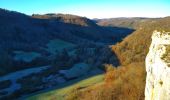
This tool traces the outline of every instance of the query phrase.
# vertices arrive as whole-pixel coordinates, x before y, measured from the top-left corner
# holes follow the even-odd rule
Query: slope
[[[145,58],[149,48],[149,46],[151,42],[151,36],[154,30],[158,30],[162,31],[162,30],[166,31],[170,30],[170,17],[164,17],[166,18],[159,19],[152,21],[148,21],[145,23],[141,24],[141,27],[134,32],[130,35],[125,38],[122,42],[118,43],[117,44],[112,46],[113,51],[115,52],[119,59],[121,63],[121,64],[125,65],[129,64],[133,62],[139,62],[144,61]]]
[[[48,57],[52,54],[48,51],[48,44],[49,44],[51,40],[55,40],[57,39],[63,41],[68,44],[74,44],[74,46],[65,49],[75,48],[79,46],[84,47],[89,47],[89,45],[94,45],[113,44],[119,41],[127,35],[131,33],[133,31],[132,29],[120,28],[111,28],[99,26],[95,24],[92,20],[82,17],[73,15],[55,14],[37,15],[29,16],[18,12],[5,10],[4,9],[0,9],[0,33],[1,31],[0,38],[0,55],[1,53],[0,62],[1,69],[0,71],[0,75],[4,75],[10,72],[12,72],[18,70],[25,69],[34,66],[42,66],[50,64],[52,56],[51,58]],[[16,53],[24,51],[25,55],[32,54],[38,55],[32,60],[28,60],[31,62],[25,62],[25,58],[24,60],[18,60],[14,59],[17,54]]]
[[[95,20],[98,25],[105,26],[119,27],[123,27],[135,29],[139,27],[140,25],[141,24],[151,20],[155,20],[159,18],[149,18],[135,17],[130,18],[122,17],[121,18],[117,18],[103,19],[99,19]]]
[[[169,25],[170,27],[170,17],[165,17],[167,18],[158,19],[154,21],[146,21],[148,22],[142,24],[141,27],[132,34],[127,37],[121,42],[117,44],[112,46],[113,51],[117,54],[120,61],[122,65],[116,68],[111,67],[113,66],[108,66],[108,70],[106,74],[105,75],[105,79],[104,83],[99,83],[91,86],[87,86],[86,88],[81,89],[81,88],[75,91],[74,90],[69,94],[66,95],[66,99],[69,100],[95,100],[93,99],[102,100],[114,100],[112,99],[119,100],[124,100],[126,96],[126,100],[136,100],[136,99],[140,100],[144,100],[144,95],[145,79],[146,75],[144,61],[147,52],[151,41],[151,36],[153,31],[156,30],[160,30],[168,31],[170,30]]]

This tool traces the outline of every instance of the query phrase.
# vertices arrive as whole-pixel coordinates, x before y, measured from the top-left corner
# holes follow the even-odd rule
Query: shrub
[[[115,68],[112,69],[107,72],[105,76],[105,80],[104,83],[102,83],[90,86],[84,89],[80,89],[76,90],[76,94],[69,94],[71,97],[71,95],[77,98],[74,100],[144,100],[144,96],[145,80],[146,75],[145,71],[144,62],[140,62],[138,63],[133,63],[126,66],[122,66]],[[109,66],[110,68],[110,65],[106,65]],[[73,100],[72,98],[71,100]]]

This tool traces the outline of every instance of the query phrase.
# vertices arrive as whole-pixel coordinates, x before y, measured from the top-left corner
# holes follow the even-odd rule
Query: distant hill
[[[141,25],[141,24],[151,20],[155,20],[159,18],[150,18],[136,17],[127,18],[125,17],[119,17],[121,18],[116,18],[102,19],[97,19],[95,20],[98,25],[105,26],[120,27],[124,27],[131,28],[135,29]]]
[[[108,42],[108,41],[112,43],[116,40],[120,40],[125,36],[131,32],[132,32],[132,30],[124,28],[112,28],[115,31],[111,31],[111,28],[97,26],[92,20],[83,17],[65,14],[56,14],[58,15],[53,14],[39,15],[28,16],[17,12],[0,9],[0,19],[1,25],[0,29],[3,36],[0,37],[5,39],[6,41],[5,37],[9,36],[8,39],[9,41],[10,37],[13,39],[13,37],[18,38],[17,40],[21,42],[34,42],[35,39],[37,43],[36,37],[37,38],[41,41],[41,38],[47,41],[48,38],[56,38],[56,37],[60,38],[64,38],[65,40],[74,42],[78,40],[80,40],[85,41],[83,40],[102,42]],[[71,38],[73,39],[68,39]]]
[[[46,19],[51,19],[62,22],[66,23],[79,25],[84,26],[97,26],[94,22],[87,18],[74,15],[66,14],[56,14],[50,13],[52,14],[47,14],[43,15],[35,14],[32,15],[33,18]]]

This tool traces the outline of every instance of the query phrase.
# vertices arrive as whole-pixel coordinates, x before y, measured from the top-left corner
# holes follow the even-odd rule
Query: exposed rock
[[[154,31],[152,37],[152,41],[149,52],[146,58],[146,66],[147,76],[146,80],[145,95],[145,100],[170,100],[170,32],[161,31],[163,32]]]

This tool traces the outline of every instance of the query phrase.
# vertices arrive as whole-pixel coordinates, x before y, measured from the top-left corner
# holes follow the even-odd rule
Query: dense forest
[[[63,14],[57,14],[59,15],[53,14],[39,15],[33,14],[35,15],[29,16],[13,11],[3,10],[5,9],[0,9],[0,32],[1,30],[0,39],[0,47],[1,45],[0,54],[1,54],[0,61],[0,65],[2,70],[0,70],[0,75],[2,75],[18,70],[29,68],[35,66],[49,65],[55,59],[52,59],[58,56],[58,54],[55,55],[48,51],[48,43],[55,44],[53,43],[57,41],[51,41],[56,39],[61,40],[74,45],[68,48],[67,47],[65,51],[60,50],[55,52],[66,52],[73,50],[72,51],[79,53],[88,52],[83,49],[93,49],[92,51],[99,48],[105,48],[105,44],[109,45],[110,44],[114,44],[118,41],[120,41],[134,30],[126,28],[112,27],[107,27],[99,26],[93,21],[86,18],[73,15]],[[33,52],[36,54],[41,55],[30,61],[17,60],[14,59],[17,54],[18,50],[20,52],[28,53]],[[80,54],[75,55],[80,57]],[[82,59],[84,59],[85,60],[86,59],[82,57]],[[76,58],[74,57],[69,57],[72,58]],[[51,57],[51,56],[55,56],[55,57]]]

